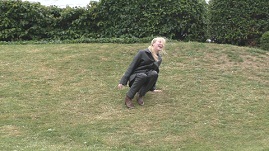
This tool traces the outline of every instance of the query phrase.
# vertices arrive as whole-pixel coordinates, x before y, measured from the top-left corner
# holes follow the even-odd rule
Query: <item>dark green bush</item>
[[[101,28],[101,35],[108,37],[135,37],[139,38],[158,35],[167,37],[172,39],[183,40],[188,40],[203,41],[205,38],[206,24],[205,20],[206,10],[206,4],[204,0],[161,0],[163,1],[155,0],[146,1],[144,0],[116,0],[101,0],[98,8],[99,12],[99,17],[106,18],[99,23]]]
[[[268,31],[264,33],[261,38],[261,45],[260,45],[262,49],[269,51],[269,31]]]
[[[269,17],[269,4],[268,0],[210,0],[209,5],[209,28],[210,36],[215,39],[216,42],[221,43],[225,43],[238,45],[255,46],[259,45],[260,40],[259,40],[261,36],[264,32],[269,30],[269,23],[268,25]]]
[[[147,1],[143,0],[101,0],[98,2],[90,2],[87,7],[77,7],[73,8],[69,7],[65,8],[58,8],[54,6],[43,7],[40,3],[31,3],[27,1],[17,0],[0,0],[0,41],[21,41],[28,40],[33,41],[40,40],[51,41],[58,40],[91,39],[90,41],[95,38],[112,38],[117,42],[122,42],[121,39],[126,38],[125,42],[133,42],[136,38],[141,38],[157,36],[163,36],[171,39],[182,40],[203,41],[205,40],[206,26],[205,17],[206,19],[206,5],[205,0],[151,0]]]
[[[45,7],[41,5],[39,4],[41,3],[34,3],[18,1],[0,1],[0,40],[8,41],[15,40],[24,40],[41,39],[46,37],[45,32],[46,22]]]

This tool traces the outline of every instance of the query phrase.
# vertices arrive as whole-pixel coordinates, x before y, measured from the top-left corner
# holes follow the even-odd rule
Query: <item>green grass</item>
[[[116,88],[118,82],[136,53],[140,49],[146,48],[149,44],[63,44],[19,45],[0,45],[0,150],[47,150],[51,151],[66,150],[165,150],[237,150],[252,151],[269,150],[269,53],[258,49],[225,45],[197,43],[170,42],[167,46],[167,55],[164,55],[157,87],[164,91],[160,93],[148,93],[145,98],[145,106],[140,106],[135,102],[135,109],[129,111],[124,105],[123,100],[128,89],[126,86],[122,91]]]

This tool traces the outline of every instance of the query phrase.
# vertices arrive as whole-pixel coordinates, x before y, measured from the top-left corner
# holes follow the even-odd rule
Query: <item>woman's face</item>
[[[158,52],[162,50],[164,46],[164,44],[162,40],[157,40],[154,44],[153,42],[153,46],[152,44],[154,50],[158,53]]]

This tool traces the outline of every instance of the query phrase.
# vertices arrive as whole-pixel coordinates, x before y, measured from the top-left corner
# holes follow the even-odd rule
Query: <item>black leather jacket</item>
[[[127,70],[123,76],[120,81],[120,84],[127,85],[128,80],[129,82],[129,86],[131,86],[130,83],[134,80],[137,73],[146,73],[151,70],[153,70],[157,71],[158,74],[159,72],[159,66],[161,65],[162,59],[160,55],[158,55],[158,62],[155,61],[149,49],[144,49],[146,50],[139,50],[138,52],[129,66]],[[151,88],[154,89],[156,88]]]

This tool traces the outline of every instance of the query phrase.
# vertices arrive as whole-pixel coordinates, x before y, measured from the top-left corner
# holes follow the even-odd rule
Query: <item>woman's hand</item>
[[[123,87],[123,85],[122,84],[118,84],[118,89],[122,89]]]

